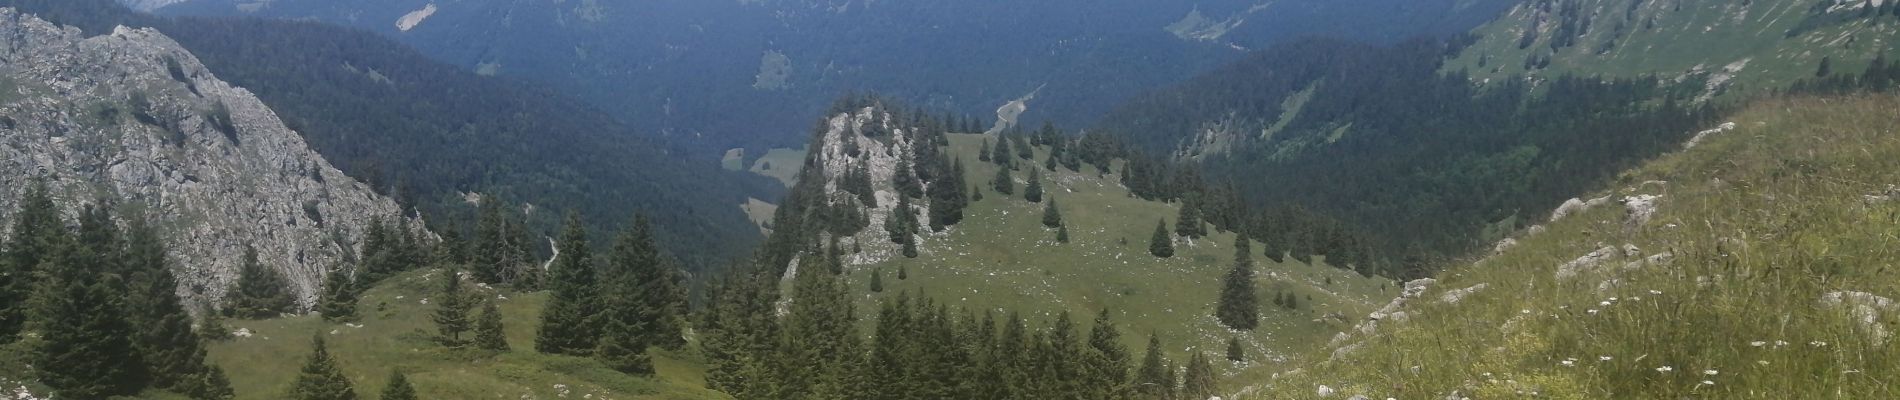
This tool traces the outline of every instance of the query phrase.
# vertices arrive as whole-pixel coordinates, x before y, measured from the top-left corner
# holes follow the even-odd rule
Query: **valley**
[[[935,1],[757,0],[733,1],[0,0],[0,397],[12,399],[723,399],[746,400],[1075,399],[1082,400],[1899,398],[1900,279],[1900,160],[1900,0],[1500,0]]]

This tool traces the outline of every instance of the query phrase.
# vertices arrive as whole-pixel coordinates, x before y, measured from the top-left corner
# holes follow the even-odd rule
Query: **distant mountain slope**
[[[1468,70],[1476,80],[1494,80],[1516,75],[1554,76],[1563,74],[1632,77],[1653,74],[1667,79],[1682,76],[1714,76],[1706,90],[1711,95],[1728,92],[1749,93],[1775,90],[1815,75],[1824,59],[1831,59],[1832,69],[1857,72],[1876,56],[1900,48],[1900,13],[1893,1],[1754,0],[1750,1],[1537,0],[1523,2],[1498,19],[1474,31],[1480,40],[1445,66],[1449,70]]]
[[[769,179],[722,171],[712,160],[685,156],[664,139],[638,134],[606,114],[551,91],[502,79],[483,77],[429,60],[403,45],[369,33],[316,23],[236,18],[161,18],[132,13],[106,0],[0,0],[94,32],[109,31],[114,25],[155,26],[198,54],[212,71],[254,92],[284,115],[288,124],[341,169],[431,215],[460,216],[469,210],[466,193],[473,192],[550,211],[531,215],[538,228],[552,227],[567,210],[582,212],[599,232],[624,222],[637,210],[650,214],[663,231],[662,242],[694,265],[706,265],[746,252],[759,236],[738,207],[747,197],[775,198]]]
[[[1510,0],[1218,0],[1195,3],[1155,0],[1105,2],[1081,0],[1032,1],[982,0],[954,1],[571,1],[283,0],[273,1],[197,0],[161,9],[162,14],[247,15],[316,20],[374,31],[407,42],[435,58],[468,69],[543,82],[589,100],[641,128],[704,144],[708,156],[731,147],[750,147],[758,155],[767,147],[797,147],[808,119],[845,91],[875,91],[934,109],[987,116],[1004,103],[1035,91],[1026,120],[1077,123],[1094,119],[1120,99],[1145,88],[1173,82],[1255,48],[1306,35],[1329,35],[1384,43],[1413,35],[1459,33],[1494,17]]]
[[[1235,263],[1235,232],[1214,232],[1196,239],[1172,234],[1181,204],[1149,201],[1132,196],[1115,172],[1122,162],[1112,162],[1108,171],[1086,164],[1075,170],[1042,166],[1051,154],[1050,146],[1034,146],[1028,158],[1014,161],[1021,170],[1006,172],[1016,190],[1002,194],[990,182],[1003,167],[982,160],[985,143],[998,143],[997,135],[950,133],[935,143],[930,122],[915,124],[879,103],[841,110],[826,120],[795,190],[824,187],[823,195],[788,201],[772,240],[807,255],[826,248],[833,239],[843,254],[840,267],[861,322],[876,321],[880,305],[904,292],[931,297],[953,310],[1020,312],[1037,326],[1064,312],[1083,318],[1107,309],[1125,332],[1122,345],[1141,350],[1151,333],[1162,340],[1169,358],[1186,361],[1193,352],[1217,354],[1230,339],[1239,341],[1253,362],[1218,362],[1226,381],[1237,383],[1272,374],[1348,325],[1333,316],[1364,314],[1399,288],[1386,278],[1364,276],[1326,264],[1323,257],[1309,264],[1286,257],[1269,257],[1263,244],[1253,241],[1256,278],[1252,286],[1260,299],[1297,298],[1291,308],[1259,302],[1260,328],[1244,331],[1228,329],[1213,317],[1223,278]],[[919,147],[941,148],[948,165],[962,165],[963,179],[982,195],[961,211],[960,222],[936,232],[929,227],[940,200],[933,194],[904,202],[899,178]],[[766,266],[784,272],[781,302],[798,302],[791,284],[799,274],[830,273],[824,266],[802,257],[793,262]],[[887,228],[905,215],[901,205],[909,205],[916,257],[909,257]],[[1173,257],[1159,259],[1149,252],[1156,222],[1168,220]],[[921,165],[915,167],[932,193],[952,181]],[[1045,226],[1044,211],[1049,202],[1056,203],[1063,229]],[[1032,177],[1037,177],[1043,193],[1038,203],[1025,200]],[[786,213],[806,215],[803,226],[793,227]],[[1065,229],[1068,241],[1058,240]]]
[[[289,291],[307,305],[314,302],[324,273],[357,254],[365,226],[372,218],[399,219],[398,205],[336,169],[279,120],[276,113],[248,91],[221,80],[181,46],[156,30],[123,28],[89,38],[75,28],[57,26],[10,8],[0,8],[0,124],[0,214],[12,214],[33,181],[44,182],[59,202],[74,205],[102,200],[122,218],[152,218],[166,240],[178,265],[179,293],[187,299],[219,300],[236,279],[246,249],[255,249],[262,263],[281,272],[290,285]]]
[[[1496,254],[1409,286],[1420,288],[1314,355],[1330,354],[1331,361],[1310,365],[1301,372],[1256,382],[1251,399],[1300,398],[1331,391],[1334,398],[1515,398],[1529,392],[1540,398],[1671,398],[1777,399],[1788,398],[1894,398],[1900,394],[1890,378],[1900,373],[1900,350],[1893,338],[1900,290],[1892,265],[1900,261],[1895,220],[1900,137],[1895,134],[1900,97],[1885,95],[1774,100],[1757,103],[1689,142],[1695,146],[1659,158],[1582,197],[1606,202],[1574,200],[1564,211],[1498,245]]]
[[[1297,204],[1332,216],[1366,231],[1393,272],[1416,273],[1418,268],[1473,249],[1528,215],[1545,213],[1555,201],[1587,188],[1698,129],[1711,110],[1690,105],[1702,82],[1677,83],[1642,80],[1551,79],[1543,82],[1505,81],[1478,87],[1461,74],[1440,74],[1440,58],[1460,50],[1460,42],[1414,41],[1394,46],[1376,46],[1329,40],[1308,40],[1277,46],[1174,87],[1147,93],[1121,106],[1093,129],[1125,138],[1131,148],[1203,166],[1213,182],[1233,180],[1250,200],[1267,204]]]

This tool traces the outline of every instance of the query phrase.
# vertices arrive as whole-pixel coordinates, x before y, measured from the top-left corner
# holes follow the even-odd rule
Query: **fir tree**
[[[297,400],[355,400],[356,396],[351,383],[343,373],[329,353],[321,335],[313,336],[313,350],[289,392],[287,398]]]
[[[897,207],[886,219],[884,227],[892,243],[902,244],[909,240],[911,235],[916,234],[916,220],[914,212],[908,197],[899,196]]]
[[[869,290],[874,293],[880,293],[883,291],[883,287],[881,275],[881,268],[873,270],[869,285],[870,285]]]
[[[33,294],[39,265],[54,256],[56,250],[71,238],[60,217],[60,211],[49,195],[44,183],[36,178],[19,200],[19,208],[13,216],[11,235],[0,252],[0,344],[11,343],[16,339],[30,317],[28,298]]]
[[[431,318],[437,327],[438,335],[436,339],[445,346],[452,348],[460,348],[468,344],[468,340],[462,336],[473,327],[468,315],[473,305],[472,295],[464,292],[460,270],[452,267],[442,276],[445,280],[441,290],[435,297],[436,309]]]
[[[502,352],[510,351],[510,346],[506,340],[501,314],[494,302],[485,300],[481,313],[478,317],[474,329],[475,336],[474,345],[479,349]]]
[[[388,379],[388,382],[380,394],[379,400],[417,400],[418,396],[415,390],[408,381],[404,374],[397,371],[392,371]]]
[[[1162,352],[1161,342],[1158,336],[1151,334],[1142,363],[1135,376],[1134,388],[1140,399],[1167,400],[1174,384],[1173,379],[1169,376],[1171,368],[1167,367]]]
[[[1042,219],[1042,224],[1048,228],[1055,228],[1063,226],[1063,221],[1055,199],[1051,198],[1049,202],[1044,207]]]
[[[1058,159],[1061,153],[1053,148],[1051,152],[1047,157],[1043,166],[1044,169],[1054,172],[1059,164]]]
[[[274,317],[291,310],[295,305],[287,291],[287,284],[281,275],[273,268],[268,268],[262,265],[254,248],[247,248],[243,260],[238,279],[230,293],[228,310],[236,317],[248,319],[258,319]]]
[[[222,313],[206,304],[201,304],[199,309],[202,320],[198,329],[198,334],[206,340],[217,341],[227,340],[231,338],[231,332],[223,323]]]
[[[908,266],[900,264],[898,271],[898,280],[905,280],[908,278],[907,267]]]
[[[1254,276],[1252,265],[1250,240],[1244,232],[1238,234],[1235,246],[1235,264],[1225,276],[1216,311],[1216,317],[1224,325],[1231,329],[1242,330],[1252,330],[1258,326],[1258,299],[1255,291]]]
[[[785,329],[781,342],[780,353],[787,366],[801,366],[796,378],[785,380],[785,392],[780,398],[834,399],[850,397],[849,377],[857,372],[852,367],[860,361],[853,304],[840,276],[801,270],[794,278],[792,302],[783,320]],[[825,262],[820,260],[804,260],[801,264],[808,262]]]
[[[1007,168],[998,168],[996,173],[992,179],[993,190],[1002,195],[1008,196],[1014,194],[1014,183]]]
[[[1041,202],[1043,193],[1040,174],[1040,170],[1032,168],[1028,183],[1024,192],[1024,199],[1032,203],[1037,203]]]
[[[333,322],[342,321],[353,321],[357,318],[356,307],[358,293],[348,267],[339,264],[327,274],[322,289],[322,295],[317,306],[317,310],[324,320]]]
[[[1238,338],[1239,337],[1232,337],[1228,342],[1226,353],[1227,359],[1234,362],[1245,362],[1246,358],[1245,354],[1245,350]]]
[[[1056,239],[1058,243],[1070,243],[1070,237],[1069,232],[1065,224],[1058,227]]]
[[[1819,63],[1819,65],[1815,73],[1815,77],[1820,78],[1824,78],[1832,75],[1832,64],[1831,57],[1824,57]]]
[[[1166,228],[1166,221],[1162,220],[1158,224],[1151,239],[1150,248],[1151,255],[1162,258],[1168,258],[1174,256],[1174,250],[1171,237]]]
[[[988,162],[992,161],[991,154],[992,150],[988,138],[982,139],[978,154],[979,161],[984,162]]]
[[[1202,353],[1197,351],[1192,355],[1183,377],[1181,396],[1183,399],[1202,400],[1215,396],[1216,387],[1215,383],[1216,375],[1211,364],[1206,356]]]
[[[34,295],[34,316],[42,342],[32,361],[39,374],[40,382],[52,388],[55,396],[61,398],[103,398],[137,393],[145,383],[145,365],[133,340],[138,332],[124,311],[126,305],[120,298],[124,285],[118,275],[104,272],[113,267],[100,262],[106,258],[93,254],[90,246],[68,246],[42,261],[43,279]]]
[[[543,309],[535,343],[536,350],[542,353],[574,355],[587,355],[594,349],[598,336],[593,319],[598,309],[596,275],[584,228],[578,214],[569,214],[558,244],[558,254],[549,269],[550,298]]]
[[[990,161],[995,163],[1004,169],[1009,169],[1012,167],[1013,153],[1011,150],[1011,140],[999,133],[998,140],[993,148],[993,152],[990,157]]]
[[[1016,156],[1023,160],[1033,160],[1033,148],[1026,138],[1022,134],[1010,135],[1013,146],[1016,152]]]
[[[983,196],[982,192],[979,187],[973,186],[971,188],[970,195],[971,201],[983,201]]]
[[[901,251],[904,257],[909,258],[917,258],[919,254],[914,236],[907,236],[902,243],[902,247]]]

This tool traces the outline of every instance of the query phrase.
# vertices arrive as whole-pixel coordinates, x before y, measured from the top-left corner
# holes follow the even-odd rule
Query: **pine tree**
[[[60,217],[60,211],[49,195],[44,183],[36,178],[19,200],[19,208],[15,214],[10,237],[0,252],[0,344],[13,343],[30,318],[28,298],[33,295],[39,265],[55,255],[55,251],[71,239]]]
[[[322,295],[317,306],[317,310],[324,320],[333,322],[344,321],[353,321],[357,318],[356,307],[358,295],[356,285],[347,266],[337,265],[327,274],[322,289]]]
[[[356,396],[351,383],[328,352],[321,334],[313,337],[313,350],[289,392],[287,398],[297,400],[355,400]]]
[[[1014,183],[1009,173],[1009,169],[1005,168],[998,168],[996,173],[992,180],[993,190],[1002,195],[1008,196],[1014,194]]]
[[[379,400],[417,400],[418,396],[415,390],[408,381],[405,375],[397,371],[392,371],[386,385],[380,395]]]
[[[558,243],[558,253],[549,270],[550,295],[542,313],[535,343],[536,350],[542,353],[574,355],[587,355],[594,349],[598,336],[593,319],[598,309],[596,274],[588,245],[586,232],[578,215],[570,213]]]
[[[1174,384],[1172,378],[1168,376],[1171,369],[1167,368],[1162,352],[1161,342],[1158,336],[1151,334],[1142,363],[1135,377],[1134,388],[1140,399],[1167,400]]]
[[[1235,245],[1235,261],[1233,266],[1223,279],[1223,284],[1215,315],[1221,323],[1231,329],[1242,330],[1254,330],[1258,325],[1258,299],[1255,291],[1254,276],[1252,265],[1250,240],[1245,232],[1238,233]]]
[[[501,352],[506,352],[510,350],[510,346],[506,340],[501,314],[493,301],[485,301],[481,313],[478,317],[474,329],[475,337],[473,343],[479,349]]]
[[[102,261],[109,259],[94,253],[91,246],[68,246],[43,260],[39,268],[45,272],[32,301],[36,306],[32,314],[43,342],[31,361],[39,373],[40,382],[52,388],[57,398],[100,398],[137,393],[145,383],[146,371],[133,338],[140,336],[126,316],[124,303],[119,296],[125,285],[117,274],[105,272],[115,267]]]
[[[1032,203],[1037,203],[1041,202],[1043,193],[1040,174],[1040,170],[1032,168],[1028,183],[1024,192],[1024,199]]]
[[[468,340],[462,336],[472,328],[469,313],[473,305],[472,295],[464,292],[460,270],[452,267],[444,273],[442,290],[435,295],[436,309],[431,318],[437,327],[438,332],[437,341],[449,348],[460,348],[468,344]]]
[[[1193,354],[1183,377],[1181,397],[1185,399],[1198,400],[1205,400],[1215,396],[1216,387],[1215,382],[1216,376],[1212,366],[1207,357],[1202,353],[1197,351]]]
[[[880,293],[883,291],[883,287],[881,275],[881,268],[873,270],[870,280],[870,285],[869,290],[874,293]]]
[[[1168,258],[1174,256],[1174,249],[1172,243],[1172,238],[1169,234],[1166,228],[1166,221],[1162,220],[1158,224],[1151,239],[1150,248],[1151,255],[1162,258]]]
[[[236,317],[248,319],[258,319],[275,317],[282,313],[289,312],[295,305],[287,291],[287,284],[282,276],[274,269],[262,265],[254,248],[247,248],[235,287],[231,291],[228,310]]]
[[[1245,354],[1245,350],[1238,338],[1239,337],[1232,337],[1228,342],[1226,353],[1227,359],[1234,362],[1245,362],[1246,358]]]

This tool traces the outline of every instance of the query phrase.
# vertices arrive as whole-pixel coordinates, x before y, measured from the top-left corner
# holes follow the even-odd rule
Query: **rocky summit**
[[[217,79],[196,57],[156,30],[119,27],[109,34],[87,37],[76,28],[62,27],[12,9],[0,10],[0,188],[0,220],[10,219],[20,195],[36,180],[45,182],[54,197],[64,204],[107,202],[123,217],[141,214],[154,219],[167,235],[180,278],[180,294],[193,298],[219,300],[235,278],[246,247],[256,248],[261,262],[284,273],[301,305],[315,302],[324,271],[353,256],[361,239],[361,227],[374,218],[398,218],[401,207],[328,164],[251,92]]]

